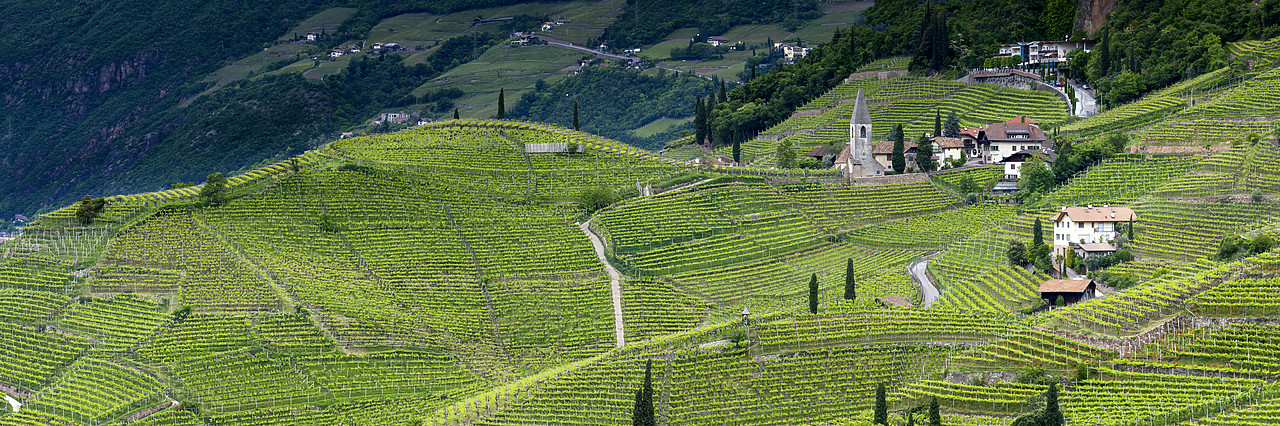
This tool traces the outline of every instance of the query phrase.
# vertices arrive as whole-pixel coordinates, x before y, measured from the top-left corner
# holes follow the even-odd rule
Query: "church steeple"
[[[859,175],[870,176],[882,174],[884,169],[874,158],[872,152],[872,121],[863,91],[859,88],[855,102],[855,106],[850,121],[849,158],[850,162],[848,166],[851,171],[855,160],[861,164]]]

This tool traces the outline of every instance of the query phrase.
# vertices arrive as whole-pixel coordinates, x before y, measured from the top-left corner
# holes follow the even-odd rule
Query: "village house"
[[[1096,293],[1097,289],[1096,284],[1092,279],[1056,279],[1054,280],[1048,280],[1041,283],[1038,290],[1041,298],[1051,305],[1056,303],[1058,297],[1062,297],[1065,304],[1072,304],[1089,300],[1097,296]]]
[[[778,42],[774,42],[774,48],[782,50],[785,57],[788,61],[793,61],[798,58],[801,58],[807,55],[811,48],[807,48],[795,46],[789,44]]]
[[[982,130],[981,128],[961,128],[959,132],[958,136],[963,142],[968,153],[971,158],[980,156],[981,152],[977,148],[978,137]]]
[[[1047,163],[1051,163],[1056,159],[1056,155],[1038,150],[1022,150],[1004,158],[1005,179],[1014,180],[1020,179],[1020,174],[1024,164],[1034,158],[1039,158]]]
[[[1029,150],[1040,150],[1046,140],[1044,133],[1038,126],[1037,121],[1024,117],[1016,117],[1005,122],[992,124],[979,133],[978,142],[984,162],[1001,163],[1008,157],[1020,151]]]
[[[707,43],[714,47],[717,47],[721,45],[729,42],[729,39],[721,36],[711,36],[707,38]]]
[[[964,140],[960,138],[953,138],[936,136],[931,138],[934,147],[934,151],[937,155],[936,160],[941,164],[948,160],[963,158],[967,159],[968,157]]]
[[[305,39],[308,41],[316,41],[322,37],[321,33],[310,32],[305,35]]]
[[[1120,223],[1129,222],[1136,219],[1136,215],[1130,207],[1115,207],[1106,205],[1099,207],[1090,205],[1083,207],[1065,207],[1053,217],[1054,225],[1054,255],[1063,256],[1067,250],[1082,249],[1079,244],[1105,244],[1112,247],[1092,246],[1088,247],[1090,251],[1103,252],[1107,251],[1114,252],[1115,248],[1110,242],[1120,235]]]
[[[890,141],[877,141],[874,146],[872,153],[875,160],[888,170],[892,170],[892,155],[894,142]],[[908,168],[915,163],[918,150],[914,141],[904,141],[904,155]]]
[[[1036,41],[1006,44],[998,46],[997,58],[1005,57],[1020,56],[1023,64],[1032,64],[1047,68],[1056,68],[1062,63],[1066,62],[1068,54],[1076,50],[1090,51],[1096,43],[1092,40],[1079,40],[1075,41],[1064,40],[1060,41]]]
[[[406,123],[411,119],[413,115],[402,111],[398,112],[381,113],[378,121],[382,122],[386,122],[394,124],[402,124]]]

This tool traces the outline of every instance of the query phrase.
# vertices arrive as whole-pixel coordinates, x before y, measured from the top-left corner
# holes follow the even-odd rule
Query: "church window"
[[[867,127],[864,126],[860,127],[860,138],[865,138],[867,137],[866,132],[866,128]]]

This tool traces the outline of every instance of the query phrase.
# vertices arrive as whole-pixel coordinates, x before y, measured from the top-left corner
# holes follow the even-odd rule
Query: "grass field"
[[[533,88],[537,80],[553,81],[576,71],[578,60],[583,57],[581,52],[550,46],[535,46],[515,47],[500,45],[490,49],[477,59],[462,65],[424,84],[414,91],[417,96],[428,90],[437,90],[445,88],[458,88],[467,93],[455,102],[462,116],[476,118],[490,117],[496,114],[495,110],[499,89],[504,87],[507,107],[514,106],[520,95]]]
[[[673,118],[668,118],[664,117],[643,126],[634,130],[636,135],[642,137],[649,137],[662,132],[666,131],[671,128],[682,124],[691,121],[693,117]]]

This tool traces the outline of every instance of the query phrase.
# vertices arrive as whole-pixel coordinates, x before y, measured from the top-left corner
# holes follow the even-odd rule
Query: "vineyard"
[[[1045,407],[1052,384],[1068,424],[1244,424],[1274,419],[1280,326],[1280,251],[1265,242],[1280,236],[1280,157],[1272,140],[1241,137],[1270,132],[1271,121],[1249,118],[1273,107],[1267,85],[1278,75],[1263,70],[1220,98],[1226,71],[1216,71],[1063,128],[1080,135],[1139,130],[1141,144],[1234,144],[1212,155],[1123,155],[1094,164],[1030,205],[1009,204],[1012,198],[974,201],[958,191],[971,178],[985,194],[1005,172],[998,165],[868,181],[843,179],[829,173],[719,167],[684,161],[702,154],[658,155],[589,134],[550,125],[502,120],[454,120],[336,141],[305,154],[230,177],[224,198],[207,199],[198,186],[110,197],[95,221],[81,223],[73,205],[45,214],[0,248],[0,385],[13,410],[0,410],[0,425],[404,425],[614,425],[631,421],[648,370],[655,418],[666,425],[867,425],[873,421],[878,387],[884,386],[889,425],[920,424],[935,400],[947,425],[1002,426]],[[1066,107],[1052,94],[908,76],[852,79],[809,103],[764,135],[789,137],[801,149],[847,139],[848,100],[861,88],[868,97],[878,139],[899,123],[911,134],[932,131],[934,110],[974,127],[1023,113],[1052,126],[1066,121]],[[1127,205],[1136,211],[1132,238],[1116,239],[1135,259],[1079,273],[1101,289],[1077,302],[1046,303],[1040,283],[1073,274],[1060,265],[1010,264],[1011,240],[1030,247],[1037,218],[1050,230],[1062,205]],[[774,140],[754,139],[742,148],[753,158],[772,154]],[[1233,50],[1266,56],[1263,46],[1237,42]],[[873,66],[901,70],[907,61],[898,57]],[[1241,245],[1225,255],[1223,239]]]

